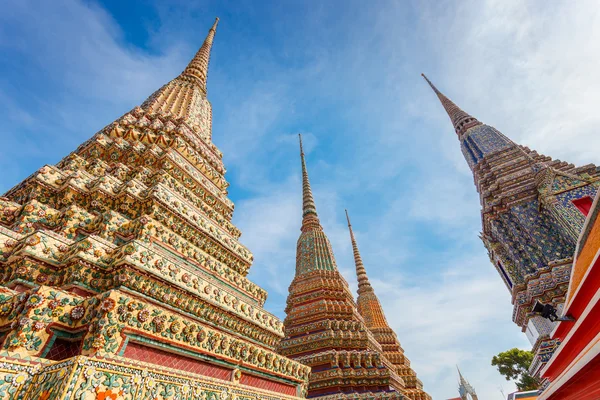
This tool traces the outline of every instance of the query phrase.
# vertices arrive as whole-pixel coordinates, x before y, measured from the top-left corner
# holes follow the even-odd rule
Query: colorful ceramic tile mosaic
[[[69,398],[120,399],[287,399],[304,397],[310,368],[274,352],[283,335],[283,323],[263,308],[267,293],[246,278],[253,259],[251,252],[238,241],[241,233],[232,223],[233,203],[228,198],[221,153],[212,142],[211,104],[206,97],[207,68],[218,19],[197,54],[181,74],[154,93],[143,103],[100,131],[55,166],[45,166],[0,198],[0,335],[5,352],[2,360],[0,398],[63,399]]]
[[[593,165],[579,167],[541,155],[525,147],[517,145],[497,130],[480,122],[463,111],[437,89],[431,82],[427,80],[449,115],[459,139],[464,156],[473,172],[475,184],[480,197],[483,228],[481,236],[491,261],[512,294],[514,307],[513,320],[525,331],[528,326],[533,332],[534,348],[538,353],[537,371],[542,367],[556,345],[548,336],[555,325],[546,319],[534,318],[531,310],[536,301],[554,304],[559,310],[564,302],[570,277],[573,256],[577,239],[582,229],[585,218],[585,209],[577,205],[577,200],[594,197],[600,185],[600,169]]]

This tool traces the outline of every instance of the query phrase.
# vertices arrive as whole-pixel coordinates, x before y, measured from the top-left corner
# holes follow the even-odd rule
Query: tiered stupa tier
[[[382,306],[370,282],[365,269],[352,228],[347,211],[346,213],[355,262],[358,285],[358,295],[357,304],[359,313],[363,318],[367,327],[381,346],[385,357],[388,360],[395,366],[397,374],[403,379],[405,386],[403,393],[412,400],[431,400],[431,396],[424,392],[422,383],[417,377],[416,373],[410,366],[410,360],[406,357],[395,332],[390,327],[385,316]]]
[[[267,293],[246,278],[253,259],[251,252],[238,241],[241,233],[232,223],[233,203],[228,198],[222,155],[211,140],[211,106],[205,95],[211,45],[216,31],[216,21],[199,51],[184,71],[143,103],[100,131],[55,166],[45,166],[0,198],[0,331],[4,351],[0,355],[0,397],[45,400],[73,398],[120,399],[295,399],[303,393],[310,369],[273,351],[284,335],[282,322],[263,309]]]
[[[297,243],[296,273],[289,289],[286,312],[287,316],[284,322],[286,335],[279,348],[281,353],[305,364],[312,368],[308,391],[308,398],[331,399],[403,399],[404,381],[396,372],[395,368],[383,355],[383,349],[368,329],[358,310],[348,285],[338,270],[330,243],[319,221],[310,185],[300,137],[303,193],[303,216],[300,236]]]
[[[511,293],[514,307],[513,319],[526,333],[538,355],[531,370],[535,372],[549,359],[557,343],[548,339],[555,324],[530,312],[537,300],[544,304],[552,303],[561,311],[568,287],[576,242],[594,197],[600,185],[600,171],[593,163],[580,167],[542,155],[523,146],[518,145],[494,128],[482,123],[462,110],[444,95],[423,75],[436,94],[450,118],[460,142],[462,152],[473,174],[476,187],[480,197],[483,231],[481,237],[489,253],[491,261]]]

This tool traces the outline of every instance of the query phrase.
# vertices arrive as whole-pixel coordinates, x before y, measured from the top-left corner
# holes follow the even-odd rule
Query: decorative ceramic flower
[[[105,298],[100,304],[100,308],[103,312],[107,313],[113,310],[116,304],[115,300],[111,298]]]
[[[57,317],[63,314],[64,310],[64,307],[60,306],[58,307],[57,307],[53,310],[52,311],[52,315],[53,317]]]
[[[123,252],[128,255],[133,254],[135,251],[136,250],[134,245],[130,244],[128,244],[123,248]]]
[[[120,393],[119,392],[113,393],[112,389],[108,389],[110,390],[102,391],[97,391],[96,398],[96,400],[117,400],[118,397]]]
[[[108,337],[113,337],[117,334],[118,330],[117,327],[113,326],[112,326],[107,329],[106,333]]]
[[[156,387],[156,381],[152,378],[148,378],[146,381],[146,386],[148,389],[152,389],[155,385]]]
[[[13,308],[13,303],[11,302],[7,303],[3,303],[1,306],[0,304],[0,315],[3,316],[9,315]]]
[[[25,383],[31,377],[25,372],[18,372],[13,378],[12,376],[11,385],[15,387],[18,387]]]
[[[92,343],[92,347],[95,349],[99,349],[103,348],[106,342],[105,338],[103,336],[99,336],[95,338]]]
[[[96,369],[93,367],[88,367],[84,372],[84,376],[89,379],[89,378],[94,376],[96,373]]]
[[[76,306],[71,310],[70,315],[71,319],[75,321],[82,319],[85,314],[86,310],[85,307],[81,306]]]
[[[173,321],[170,326],[170,329],[172,333],[176,333],[175,334],[180,332],[182,328],[181,327],[181,323],[178,321]]]
[[[44,300],[44,296],[40,294],[36,293],[33,293],[29,298],[27,304],[27,306],[33,308],[41,304]]]
[[[229,338],[228,340],[225,336],[221,342],[221,349],[226,350],[229,348]]]
[[[150,315],[150,313],[148,309],[144,309],[140,311],[139,311],[137,315],[137,317],[138,321],[142,322],[142,323],[147,321]]]
[[[131,385],[134,386],[140,385],[143,379],[142,376],[138,374],[135,374],[131,376],[130,381]]]
[[[157,316],[153,318],[153,323],[157,332],[161,332],[164,330],[165,326],[165,317],[161,316]]]
[[[197,341],[201,343],[206,339],[207,335],[206,331],[202,328],[200,328],[200,329],[196,336]]]
[[[10,339],[8,344],[9,348],[13,348],[18,347],[22,345],[22,341],[20,337],[17,335],[13,335]]]
[[[187,395],[188,394],[190,390],[190,386],[186,384],[184,384],[181,388],[181,392],[183,395]]]
[[[33,330],[38,331],[43,330],[46,326],[45,322],[37,321],[33,324]]]
[[[40,239],[37,235],[33,235],[29,237],[28,237],[26,241],[26,244],[30,246],[34,246],[40,243]]]

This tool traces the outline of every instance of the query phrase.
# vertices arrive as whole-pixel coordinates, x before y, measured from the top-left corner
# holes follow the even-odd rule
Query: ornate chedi
[[[530,312],[536,301],[543,303],[553,303],[560,311],[564,302],[569,283],[575,245],[594,197],[600,185],[600,170],[591,164],[580,167],[548,157],[516,144],[494,128],[482,123],[462,110],[444,95],[423,75],[438,97],[450,118],[461,145],[462,152],[474,175],[475,185],[480,195],[483,230],[481,237],[488,251],[490,259],[511,293],[514,307],[513,321],[521,327],[534,346],[537,356],[532,366],[532,372],[537,374],[559,343],[548,338],[555,324]]]
[[[478,397],[474,389],[469,383],[462,375],[457,365],[459,377],[459,385],[458,389],[460,396],[460,400],[478,400]]]
[[[205,95],[210,52],[216,28],[216,21],[199,51],[182,74],[161,88],[143,103],[100,131],[55,166],[45,166],[0,198],[0,333],[2,341],[0,372],[0,399],[205,399],[216,400],[297,399],[305,388],[310,369],[273,351],[283,335],[283,323],[263,309],[267,293],[246,278],[253,258],[249,250],[239,243],[240,231],[231,223],[233,204],[228,198],[221,153],[211,141],[211,106]]]
[[[359,313],[363,318],[367,327],[381,346],[386,359],[390,361],[396,369],[396,373],[403,379],[405,386],[403,393],[412,400],[431,400],[431,396],[423,391],[423,384],[417,377],[415,372],[410,366],[410,361],[405,355],[396,334],[390,327],[386,319],[382,306],[371,285],[366,272],[351,225],[347,210],[346,213],[355,262],[358,285],[358,295],[357,304]]]
[[[396,368],[383,355],[383,349],[366,326],[365,322],[359,313],[348,285],[338,270],[330,243],[319,221],[309,181],[300,137],[303,190],[303,215],[301,233],[297,243],[296,274],[290,286],[284,323],[286,336],[279,346],[279,352],[313,368],[306,397],[324,399],[404,399],[405,383],[396,372]]]

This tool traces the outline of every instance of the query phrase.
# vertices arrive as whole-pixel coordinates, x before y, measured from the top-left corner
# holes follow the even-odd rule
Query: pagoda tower
[[[469,383],[462,375],[457,365],[459,377],[459,385],[458,389],[460,396],[460,400],[479,400],[474,388],[469,384]]]
[[[231,222],[234,205],[228,197],[222,154],[212,142],[211,109],[206,88],[210,54],[218,18],[196,55],[181,74],[151,95],[146,101],[101,130],[55,166],[44,166],[0,198],[0,337],[2,345],[0,372],[0,393],[11,398],[47,400],[73,398],[118,399],[296,399],[305,391],[310,369],[273,351],[283,336],[283,323],[263,308],[267,293],[246,278],[254,256],[239,241],[241,233]]]
[[[300,136],[300,149],[302,172],[303,200],[303,216],[300,236],[297,243],[296,269],[294,278],[289,288],[286,311],[287,315],[284,321],[286,338],[280,342],[279,352],[312,367],[307,398],[332,399],[404,399],[405,383],[397,373],[394,365],[383,356],[383,349],[366,326],[364,320],[360,314],[347,283],[338,270],[330,243],[320,223],[310,185]]]
[[[395,366],[396,372],[403,380],[405,384],[403,393],[412,400],[431,400],[431,396],[424,392],[422,382],[418,379],[416,374],[410,366],[410,361],[405,355],[396,334],[390,327],[387,321],[381,304],[374,290],[369,281],[358,247],[352,228],[347,210],[346,211],[347,221],[352,245],[358,283],[358,295],[357,304],[359,313],[363,318],[367,327],[381,346],[385,357],[388,360]]]
[[[423,75],[439,99],[450,118],[459,141],[462,152],[474,176],[475,185],[480,197],[482,223],[483,227],[481,237],[491,261],[511,294],[514,307],[513,321],[522,328],[531,342],[537,355],[531,370],[535,373],[547,362],[558,343],[548,339],[555,324],[530,312],[537,300],[544,304],[553,303],[558,310],[562,309],[569,284],[575,246],[593,199],[600,185],[600,171],[595,165],[589,164],[581,167],[545,156],[515,143],[493,127],[484,124],[465,112],[444,95]]]

